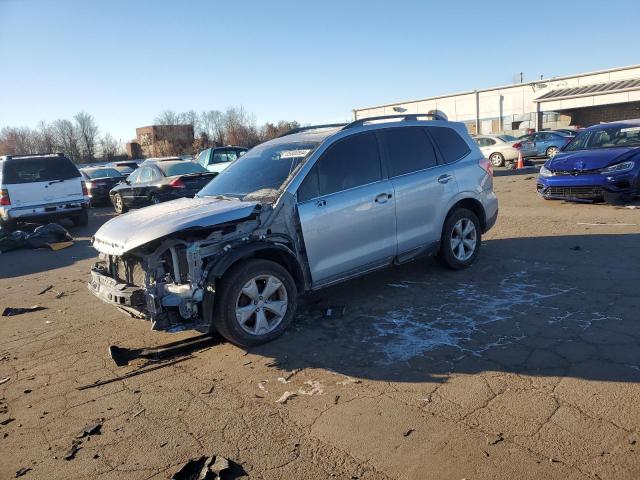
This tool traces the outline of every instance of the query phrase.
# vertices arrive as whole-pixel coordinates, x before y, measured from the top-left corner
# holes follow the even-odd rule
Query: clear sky
[[[101,129],[125,141],[135,137],[135,127],[152,123],[154,117],[164,109],[201,111],[241,105],[254,114],[256,121],[298,120],[302,123],[323,123],[350,119],[352,108],[511,83],[521,70],[527,80],[640,63],[638,50],[640,14],[637,1],[494,1],[370,1],[328,0],[319,1],[105,0],[0,0],[0,126],[35,126],[38,121],[69,117],[82,110],[92,113]]]

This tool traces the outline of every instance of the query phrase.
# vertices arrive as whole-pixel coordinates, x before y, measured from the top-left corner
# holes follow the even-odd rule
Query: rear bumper
[[[19,207],[11,206],[0,209],[0,216],[4,221],[12,220],[33,221],[50,220],[58,218],[63,218],[72,216],[87,208],[89,204],[89,197],[85,197],[81,200],[78,200],[24,207]]]

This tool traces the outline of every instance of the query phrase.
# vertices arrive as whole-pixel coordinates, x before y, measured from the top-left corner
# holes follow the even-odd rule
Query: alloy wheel
[[[288,298],[287,291],[282,281],[272,275],[259,275],[250,279],[242,288],[236,300],[236,319],[240,327],[246,332],[253,335],[265,335],[276,329],[282,321],[286,314],[288,305]]]
[[[458,260],[463,262],[472,257],[476,249],[477,241],[477,232],[474,222],[467,218],[463,218],[457,221],[453,228],[451,236],[450,244],[453,255]]]

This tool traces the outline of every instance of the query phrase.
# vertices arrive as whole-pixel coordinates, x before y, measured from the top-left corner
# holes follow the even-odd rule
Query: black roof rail
[[[420,113],[416,114],[413,113],[409,114],[399,114],[369,117],[358,119],[346,125],[344,129],[354,128],[355,127],[360,126],[367,122],[379,120],[396,119],[401,119],[404,121],[417,121],[421,117],[429,117],[433,120],[447,121],[447,119],[438,114],[424,113]]]
[[[300,127],[292,129],[278,136],[278,138],[286,136],[304,131],[325,128],[344,127],[348,124],[344,123],[336,123],[334,124],[325,124],[309,126]]]

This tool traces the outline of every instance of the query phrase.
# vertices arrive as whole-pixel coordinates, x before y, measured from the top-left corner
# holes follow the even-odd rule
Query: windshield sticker
[[[638,127],[632,127],[624,128],[619,131],[622,133],[631,132],[635,132],[640,131],[640,126]]]
[[[303,157],[307,155],[311,150],[309,149],[301,149],[297,150],[291,150],[283,152],[280,154],[280,158],[288,158]]]

